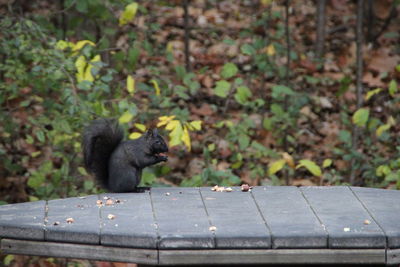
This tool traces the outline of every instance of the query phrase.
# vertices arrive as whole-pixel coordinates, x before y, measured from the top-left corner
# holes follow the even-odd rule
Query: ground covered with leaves
[[[83,167],[80,143],[82,130],[92,119],[100,117],[117,117],[126,132],[126,138],[136,138],[149,128],[158,126],[170,144],[169,162],[144,171],[142,184],[147,186],[260,185],[335,185],[348,183],[351,171],[356,174],[355,185],[400,188],[400,156],[399,117],[400,103],[399,4],[392,1],[374,1],[364,16],[364,31],[361,109],[357,108],[356,81],[356,52],[355,31],[357,2],[344,0],[328,1],[326,8],[326,31],[323,56],[315,56],[317,6],[313,1],[290,1],[287,11],[284,1],[189,1],[185,20],[185,1],[63,1],[57,2],[42,0],[1,4],[0,91],[1,118],[0,169],[2,202],[9,202],[56,198],[99,192],[99,188]],[[356,128],[359,133],[356,147],[352,138]]]

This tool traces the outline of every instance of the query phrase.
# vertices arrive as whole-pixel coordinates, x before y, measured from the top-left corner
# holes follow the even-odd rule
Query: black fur
[[[95,176],[100,183],[111,192],[135,192],[140,181],[143,168],[163,161],[167,161],[167,156],[158,154],[168,152],[168,147],[162,137],[158,134],[157,129],[147,131],[144,135],[137,139],[133,140],[123,141],[123,132],[117,121],[113,119],[106,119],[102,118],[94,121],[84,130],[82,146],[83,146],[84,160],[86,169]]]

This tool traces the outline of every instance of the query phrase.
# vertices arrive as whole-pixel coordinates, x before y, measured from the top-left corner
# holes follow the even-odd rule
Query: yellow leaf
[[[365,96],[365,101],[367,101],[373,96],[376,94],[377,94],[383,90],[380,88],[378,88],[373,90],[368,91],[366,95]]]
[[[391,125],[389,124],[386,124],[379,126],[376,131],[376,134],[379,138],[383,133],[384,132],[390,129],[391,127]]]
[[[146,131],[146,126],[142,124],[138,123],[135,123],[134,126],[141,131],[144,132]]]
[[[127,90],[131,96],[133,96],[135,89],[135,82],[134,78],[130,75],[128,75],[127,78]]]
[[[286,152],[285,151],[282,155],[284,160],[285,160],[288,165],[289,166],[294,169],[295,168],[295,164],[292,156]]]
[[[158,96],[160,95],[160,89],[157,81],[153,79],[154,80],[149,81],[152,83],[153,83],[157,97]]]
[[[170,53],[172,53],[173,49],[173,45],[172,42],[168,42],[166,47],[166,51]]]
[[[168,123],[165,128],[166,130],[171,131],[175,129],[178,125],[182,128],[180,121],[177,120],[173,120],[169,122]]]
[[[119,123],[121,123],[121,124],[130,122],[134,116],[128,111],[126,111],[126,112],[122,114],[119,118]]]
[[[276,52],[273,44],[270,44],[270,45],[266,47],[266,51],[267,55],[271,56],[275,55]]]
[[[315,176],[321,176],[322,174],[322,172],[319,166],[314,162],[310,160],[304,159],[302,160],[300,160],[299,163],[296,167],[296,169],[301,168],[299,167],[304,167]]]
[[[191,142],[189,132],[187,127],[185,124],[183,131],[183,133],[181,139],[187,147],[189,152],[190,150],[191,152]]]
[[[77,78],[78,83],[84,80],[85,69],[86,69],[87,64],[86,60],[84,56],[79,56],[75,62],[75,66],[77,70],[76,78]]]
[[[134,132],[129,135],[129,139],[137,139],[142,136],[142,134],[138,132]]]
[[[182,140],[182,136],[183,132],[182,126],[179,122],[173,129],[170,133],[169,135],[170,139],[170,141],[169,143],[171,147],[177,145],[181,144]]]
[[[84,80],[92,82],[93,80],[94,82],[94,78],[91,72],[91,71],[93,67],[93,65],[89,63],[86,68],[84,76]],[[92,63],[93,62],[97,62],[101,60],[100,55],[96,55],[90,62]]]
[[[194,130],[198,131],[201,130],[202,121],[198,120],[194,121],[193,121],[189,123],[188,122],[188,126],[189,130],[194,131]]]
[[[278,160],[269,164],[268,174],[271,175],[275,174],[276,173],[282,169],[286,163],[286,160],[284,159],[280,159],[282,160]]]
[[[330,158],[326,159],[323,161],[323,166],[322,164],[323,168],[331,167],[329,166],[331,166],[333,162],[332,163],[332,159],[328,159]]]
[[[87,44],[92,46],[96,46],[94,45],[96,44],[91,41],[87,40],[81,40],[83,41],[78,41],[77,43],[73,45],[72,50],[73,51],[75,52],[80,50]]]
[[[138,6],[139,5],[135,2],[133,2],[125,7],[124,11],[122,13],[119,18],[119,26],[122,26],[130,22],[134,19],[137,12]]]
[[[390,126],[394,126],[396,123],[393,117],[394,116],[389,116],[387,124],[392,125]]]
[[[59,40],[56,44],[56,49],[63,50],[67,49],[68,48],[73,48],[74,46],[74,44],[73,43],[62,40]]]
[[[260,0],[260,1],[263,6],[267,6],[271,4],[272,0]]]
[[[176,115],[171,115],[173,116],[163,116],[159,117],[159,124],[158,122],[157,127],[160,127],[167,124],[176,117],[174,116]]]

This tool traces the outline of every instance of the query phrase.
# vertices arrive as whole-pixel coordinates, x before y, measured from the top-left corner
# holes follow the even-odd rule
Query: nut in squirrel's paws
[[[159,153],[154,156],[158,157],[161,161],[167,161],[168,160],[168,156],[163,153]]]

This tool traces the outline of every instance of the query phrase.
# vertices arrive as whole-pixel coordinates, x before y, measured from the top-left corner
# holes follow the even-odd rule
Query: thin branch
[[[185,55],[185,59],[186,71],[189,72],[190,72],[191,68],[190,63],[190,49],[189,45],[190,39],[189,17],[188,6],[188,0],[184,0],[183,4],[184,6],[184,37]]]
[[[291,48],[290,38],[289,25],[289,1],[291,0],[286,0],[285,3],[285,24],[286,46],[286,51],[287,59],[286,66],[285,83],[288,87],[289,86],[290,76],[290,68],[291,60],[290,56]],[[288,152],[287,128],[285,128],[284,133],[283,140],[284,152]],[[290,181],[289,180],[289,174],[287,170],[284,171],[286,185],[289,185]],[[284,102],[284,110],[287,111],[288,109],[288,99],[289,98],[285,97]]]
[[[356,69],[357,67],[356,74],[356,105],[357,109],[361,108],[363,101],[363,96],[362,98],[363,90],[362,85],[363,63],[362,53],[363,37],[363,20],[364,0],[358,0],[357,5],[357,9],[356,32]],[[360,133],[360,129],[355,125],[353,126],[352,145],[352,150],[355,151],[358,149],[358,141]],[[353,157],[351,164],[351,172],[349,181],[351,185],[355,184],[356,169],[354,166],[355,160]]]
[[[317,35],[315,47],[316,53],[316,58],[321,59],[324,52],[325,34],[325,18],[326,18],[325,14],[326,0],[318,0],[317,3]]]

